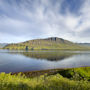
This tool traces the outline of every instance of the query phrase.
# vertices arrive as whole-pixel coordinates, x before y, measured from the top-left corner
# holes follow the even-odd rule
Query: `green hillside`
[[[55,49],[63,49],[61,50],[66,49],[68,50],[69,49],[73,50],[71,49],[88,49],[88,48],[81,46],[67,40],[65,40],[61,38],[54,37],[50,37],[50,38],[43,39],[39,39],[31,40],[25,42],[14,44],[9,44],[3,48],[5,49],[9,49],[13,50],[11,49],[20,50],[34,50],[38,49],[42,50]]]

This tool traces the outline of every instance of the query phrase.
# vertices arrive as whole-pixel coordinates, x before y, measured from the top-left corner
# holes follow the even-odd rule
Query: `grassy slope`
[[[40,39],[27,41],[22,43],[14,44],[10,44],[3,48],[8,49],[15,49],[19,50],[20,49],[24,49],[24,51],[27,45],[29,49],[44,49],[42,50],[49,49],[63,49],[61,50],[66,49],[72,49],[70,50],[75,49],[88,49],[88,48],[78,45],[66,40],[59,38],[58,38],[55,40],[50,40],[53,38],[49,38],[45,39]]]
[[[0,90],[12,90],[10,89],[15,90],[89,90],[90,88],[90,84],[89,80],[90,76],[90,68],[88,67],[86,68],[80,68],[65,70],[64,73],[66,76],[66,77],[61,76],[63,75],[59,75],[63,73],[62,72],[58,72],[57,74],[50,75],[44,74],[46,75],[40,75],[42,76],[32,78],[28,78],[24,76],[19,75],[21,74],[17,75],[18,76],[2,73],[0,75]],[[69,75],[73,75],[73,77],[65,78]],[[79,78],[82,78],[81,80],[77,79]],[[83,79],[84,76],[85,79]],[[74,76],[73,74],[74,72]]]

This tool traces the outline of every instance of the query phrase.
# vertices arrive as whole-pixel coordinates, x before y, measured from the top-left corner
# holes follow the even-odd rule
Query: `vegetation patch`
[[[26,76],[24,73],[23,75],[20,73],[16,75],[14,74],[15,75],[11,75],[11,73],[7,74],[3,73],[0,74],[0,90],[89,90],[90,88],[90,81],[89,83],[90,75],[90,68],[88,67],[84,67],[86,68],[79,68],[64,70],[57,71],[52,74],[48,74],[48,71],[46,74],[33,77],[26,77]],[[80,79],[77,79],[77,75],[79,75],[78,78]],[[81,78],[82,77],[84,78]]]

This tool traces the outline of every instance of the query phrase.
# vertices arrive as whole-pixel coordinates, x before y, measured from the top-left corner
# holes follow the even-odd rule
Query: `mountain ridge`
[[[0,48],[2,48],[6,46],[8,44],[6,43],[0,43]]]
[[[18,43],[14,44],[15,43],[11,44],[9,44],[3,48],[5,49],[9,49],[22,50],[20,49],[27,50],[31,50],[38,49],[42,50],[55,49],[79,49],[84,48],[84,47],[74,43],[70,41],[66,40],[62,38],[54,37],[48,37],[50,38],[38,39],[29,40],[27,41]]]
[[[76,43],[83,46],[87,46],[90,47],[90,43]]]

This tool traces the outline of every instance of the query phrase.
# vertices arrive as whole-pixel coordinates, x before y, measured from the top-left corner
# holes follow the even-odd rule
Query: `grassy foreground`
[[[9,73],[10,74],[1,73],[0,76],[0,90],[90,90],[90,67],[85,67],[83,68],[79,68],[62,70],[55,72],[51,75],[47,74],[49,73],[46,74],[31,78],[32,77],[26,77],[24,74],[23,77],[20,73],[17,75],[12,75]]]

